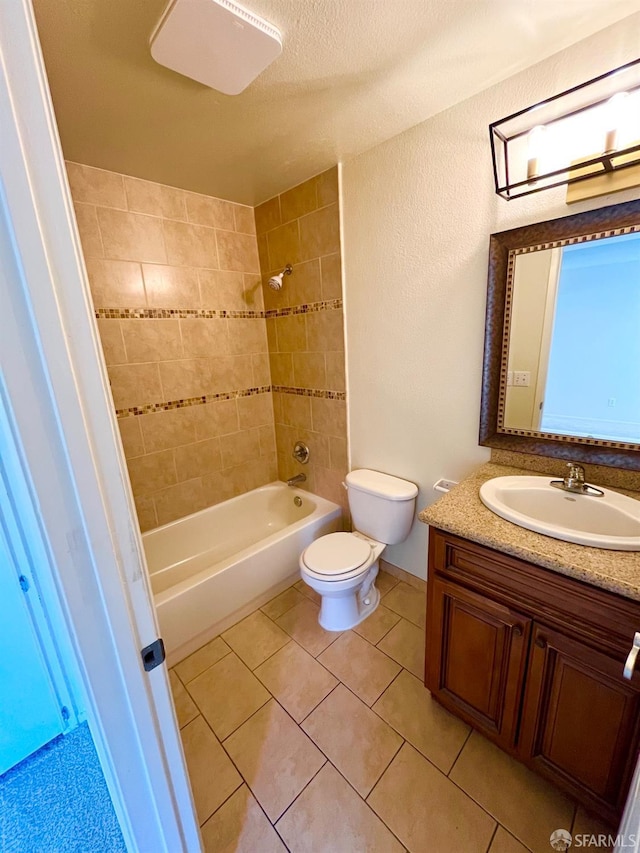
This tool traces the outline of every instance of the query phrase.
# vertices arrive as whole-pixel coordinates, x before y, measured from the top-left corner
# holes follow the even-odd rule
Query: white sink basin
[[[550,486],[551,478],[538,476],[508,476],[491,479],[480,487],[480,499],[489,509],[503,518],[520,526],[561,540],[603,549],[633,551],[640,550],[640,501],[610,490],[602,490],[605,494],[601,497],[569,492]]]

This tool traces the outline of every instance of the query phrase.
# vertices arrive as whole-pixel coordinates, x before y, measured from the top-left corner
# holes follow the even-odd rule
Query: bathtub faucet
[[[304,473],[300,473],[292,477],[287,480],[287,486],[291,487],[295,486],[301,483],[306,481],[306,476]]]

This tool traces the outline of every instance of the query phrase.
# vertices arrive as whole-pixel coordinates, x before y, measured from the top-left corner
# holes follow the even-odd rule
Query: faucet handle
[[[571,480],[575,480],[579,482],[585,482],[585,471],[583,466],[579,464],[572,462],[568,462],[566,467],[570,470],[568,470],[567,479]]]

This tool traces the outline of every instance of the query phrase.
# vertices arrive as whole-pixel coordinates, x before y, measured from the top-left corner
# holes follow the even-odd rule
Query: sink
[[[497,515],[522,527],[557,539],[598,548],[629,551],[640,551],[640,501],[610,490],[603,490],[603,497],[598,497],[565,491],[551,486],[551,478],[539,476],[505,476],[486,481],[480,488],[480,497],[485,506]]]

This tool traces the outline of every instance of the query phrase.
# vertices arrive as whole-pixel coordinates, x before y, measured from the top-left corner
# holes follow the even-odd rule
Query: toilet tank
[[[406,538],[412,526],[418,489],[414,483],[380,472],[367,469],[357,469],[347,474],[346,479],[348,498],[354,529],[382,543],[397,544]]]

